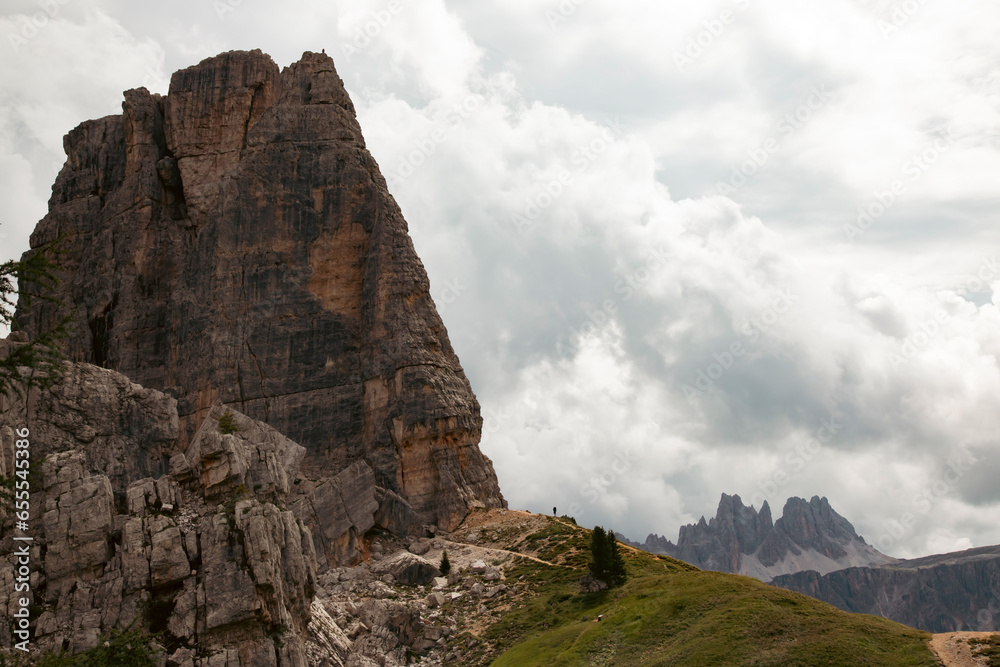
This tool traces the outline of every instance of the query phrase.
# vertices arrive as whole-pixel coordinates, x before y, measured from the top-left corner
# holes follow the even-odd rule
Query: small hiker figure
[[[553,516],[557,516],[557,509],[554,505],[553,510]]]

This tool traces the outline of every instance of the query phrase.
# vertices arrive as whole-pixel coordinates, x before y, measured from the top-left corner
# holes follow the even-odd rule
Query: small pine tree
[[[625,583],[627,576],[625,565],[616,536],[612,530],[606,530],[598,525],[592,532],[591,549],[592,559],[588,566],[591,574],[594,578],[604,582],[610,587],[617,586]]]
[[[597,579],[608,583],[605,577],[608,563],[608,555],[606,549],[606,534],[604,528],[600,526],[596,526],[592,531],[591,542],[591,560],[588,566],[590,573]]]
[[[448,557],[446,549],[442,554],[441,560],[439,565],[439,569],[442,575],[446,575],[450,572],[451,566],[450,562]]]
[[[609,573],[611,578],[609,585],[615,586],[624,584],[627,579],[627,573],[623,556],[618,541],[614,531],[607,531],[606,537],[610,559]]]
[[[219,420],[219,429],[222,434],[233,434],[239,431],[234,414],[228,409]]]

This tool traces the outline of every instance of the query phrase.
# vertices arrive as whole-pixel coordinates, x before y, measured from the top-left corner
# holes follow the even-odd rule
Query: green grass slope
[[[524,561],[507,572],[507,581],[518,581],[530,592],[481,637],[494,650],[481,656],[482,664],[517,667],[575,665],[605,665],[699,667],[722,665],[765,667],[833,667],[892,666],[935,667],[939,665],[927,646],[928,634],[876,617],[847,613],[803,595],[772,587],[747,577],[702,571],[672,559],[624,548],[630,579],[621,589],[581,595],[577,584],[587,560],[589,531],[554,521],[548,528],[524,540],[539,557],[561,565]]]

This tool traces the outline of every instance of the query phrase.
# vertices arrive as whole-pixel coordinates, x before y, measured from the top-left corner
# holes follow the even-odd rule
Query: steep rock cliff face
[[[651,533],[643,544],[628,542],[653,553],[669,555],[704,569],[748,575],[766,581],[777,575],[811,569],[825,573],[851,566],[888,563],[894,560],[877,551],[858,536],[850,522],[835,512],[826,498],[813,497],[810,501],[792,497],[786,502],[781,518],[773,522],[770,508],[766,500],[760,510],[744,506],[740,497],[723,494],[715,518],[680,527],[678,544]]]
[[[122,114],[85,122],[65,136],[67,160],[53,187],[48,213],[32,234],[32,248],[62,236],[63,282],[58,295],[77,309],[78,323],[68,344],[69,358],[118,371],[140,385],[165,392],[177,400],[178,451],[188,446],[214,406],[221,403],[268,424],[307,450],[301,468],[320,506],[362,476],[375,495],[376,512],[397,531],[412,532],[424,524],[453,528],[472,507],[505,505],[490,461],[478,448],[482,421],[478,404],[429,295],[429,284],[401,214],[365,144],[351,102],[329,56],[310,53],[281,72],[267,55],[257,51],[226,53],[174,74],[166,98],[140,89],[126,91]],[[318,512],[299,507],[332,559],[353,551],[337,527],[322,526]],[[52,306],[37,302],[17,313],[18,324],[31,335],[43,329],[60,315]],[[154,474],[156,462],[133,462]]]
[[[30,594],[33,605],[32,649],[78,652],[95,646],[100,633],[134,624],[160,633],[172,665],[307,665],[303,640],[312,619],[310,608],[317,586],[317,559],[311,531],[296,514],[285,507],[306,450],[268,426],[216,405],[185,451],[178,451],[176,400],[160,392],[142,388],[117,373],[85,364],[67,364],[62,380],[50,392],[33,390],[25,400],[0,397],[0,474],[11,474],[16,429],[28,428],[34,490],[30,499],[31,572],[29,593],[16,592],[11,568],[0,568],[0,606],[10,615],[17,607],[16,599]],[[9,554],[15,544],[12,517],[4,506],[0,510],[0,549]],[[11,646],[10,627],[0,631],[0,646]],[[219,424],[224,416],[232,422],[228,430]]]
[[[809,595],[846,611],[878,615],[923,630],[936,633],[968,630],[988,632],[1000,630],[1000,545],[953,553],[901,561],[882,567],[854,567],[822,575],[814,570],[776,577],[770,582],[774,585]]]

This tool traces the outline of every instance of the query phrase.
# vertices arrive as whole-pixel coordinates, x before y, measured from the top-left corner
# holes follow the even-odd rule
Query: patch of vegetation
[[[237,423],[236,425],[235,417],[231,410],[227,410],[219,420],[219,431],[223,434],[236,434],[239,430]]]
[[[529,535],[524,540],[529,544],[534,543],[555,537],[571,535],[575,532],[573,529],[557,521],[549,521],[548,525],[544,528]]]
[[[108,633],[100,635],[97,646],[84,652],[74,655],[64,652],[58,654],[48,653],[40,657],[33,663],[35,667],[154,667],[157,663],[155,658],[157,650],[154,644],[155,636],[149,635],[138,629],[130,627],[124,630],[113,629]],[[0,667],[20,665],[16,662],[4,663],[0,657]]]
[[[988,658],[987,667],[1000,667],[1000,634],[996,634],[991,636],[982,638],[971,638],[967,640],[970,647],[974,655]]]
[[[14,649],[0,649],[0,667],[28,667],[31,663],[32,658],[30,654]]]
[[[578,583],[587,566],[550,565],[522,558],[506,570],[506,581],[518,591],[511,608],[478,637],[480,644],[461,657],[461,664],[507,666],[611,665],[701,667],[712,665],[770,667],[837,667],[848,666],[893,667],[937,667],[927,644],[930,635],[877,617],[845,613],[819,601],[741,576],[703,571],[675,560],[621,546],[629,577],[622,587],[581,595]],[[567,553],[589,555],[590,531],[551,525],[524,540],[521,546],[533,548],[546,540],[545,549],[565,548]]]
[[[512,607],[501,615],[498,622],[477,638],[480,642],[470,654],[463,657],[462,664],[489,665],[492,659],[528,636],[546,631],[563,623],[578,607],[572,601],[571,592],[577,590],[581,571],[569,567],[551,566],[531,560],[518,558],[514,565],[505,569],[506,582],[529,594],[520,595]]]
[[[573,567],[586,568],[588,560],[588,553],[590,537],[590,532],[584,529],[567,525],[555,520],[551,519],[546,527],[529,535],[512,548],[516,551],[525,551],[536,552],[538,558],[557,564]]]

